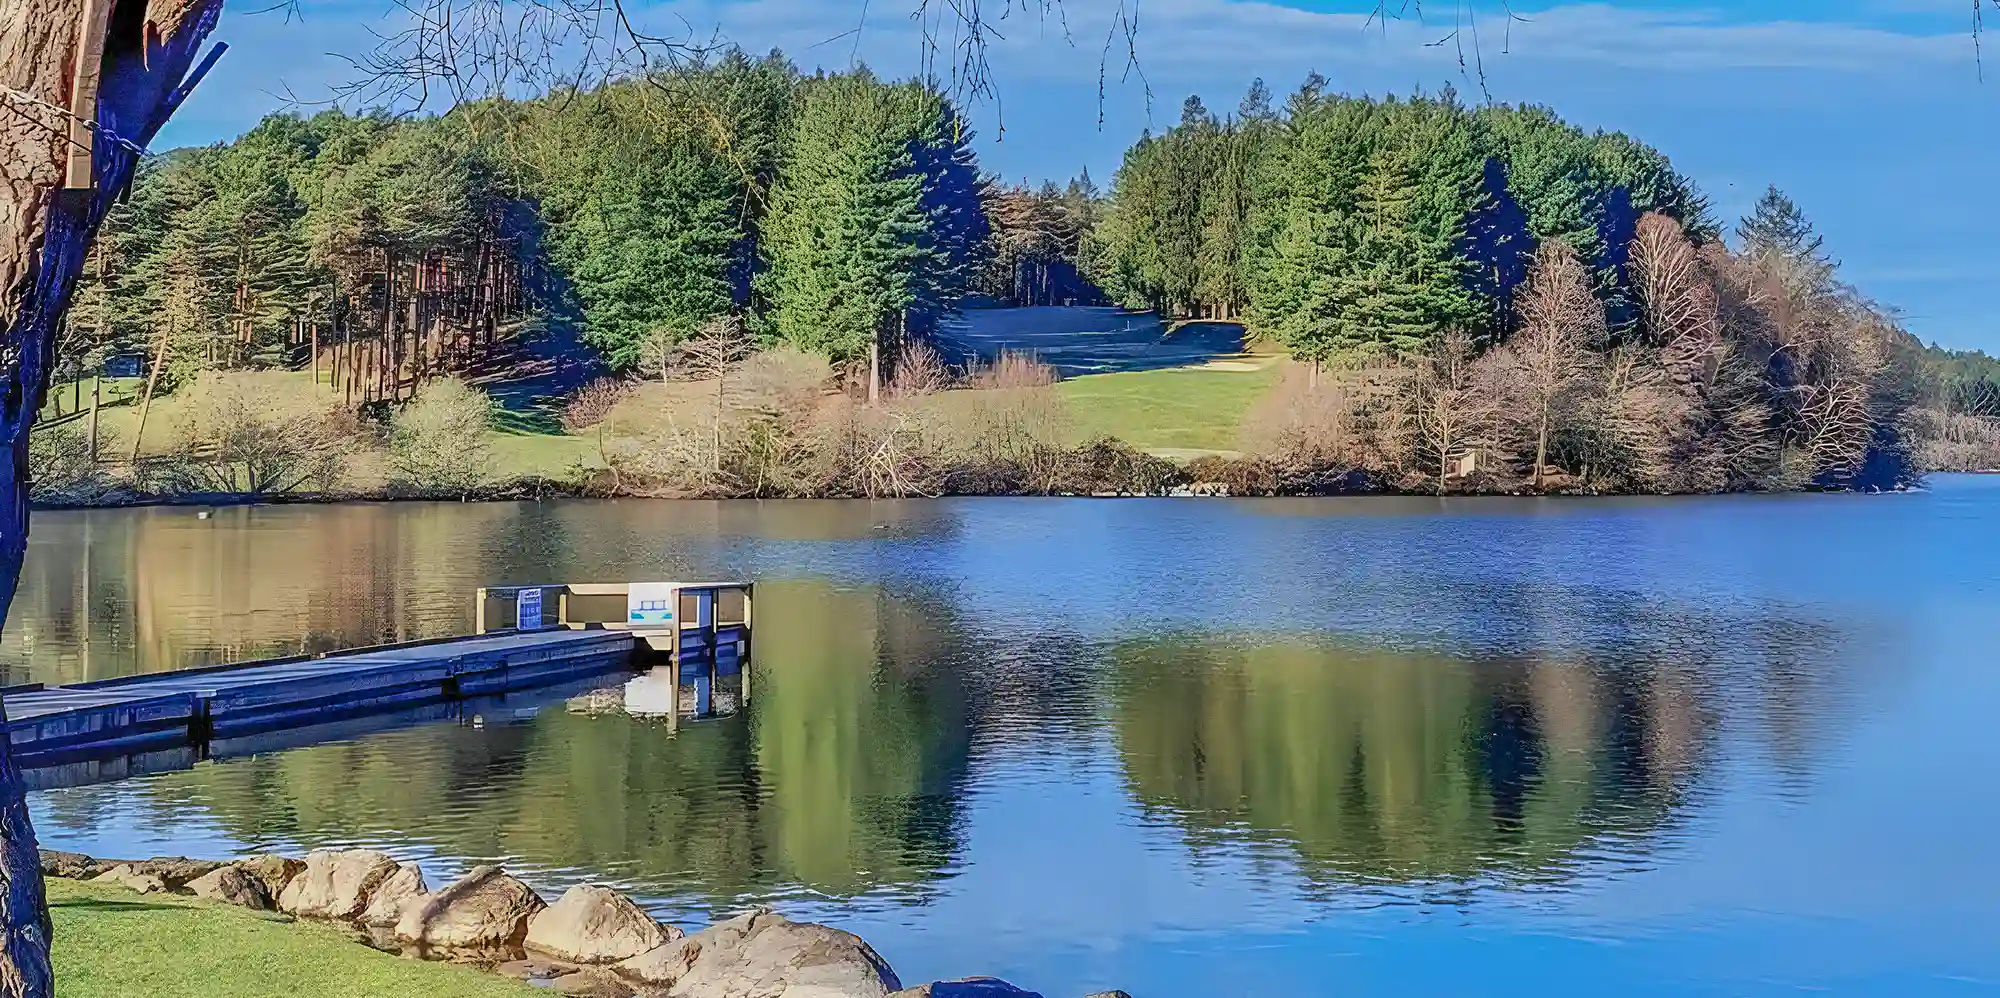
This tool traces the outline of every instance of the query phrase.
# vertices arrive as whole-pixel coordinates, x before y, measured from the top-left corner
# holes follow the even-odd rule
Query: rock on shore
[[[417,864],[407,863],[399,866],[375,891],[359,919],[361,925],[384,929],[392,928],[400,922],[410,904],[428,894],[428,887]]]
[[[600,886],[584,885],[572,888],[553,905],[537,914],[530,923],[525,946],[570,962],[582,964],[617,963],[682,938],[680,929],[662,925],[622,894]]]
[[[356,919],[364,912],[377,889],[397,871],[399,864],[385,853],[369,850],[317,850],[307,855],[304,869],[285,887],[278,900],[279,910],[296,916],[346,920]]]
[[[405,942],[448,950],[494,950],[520,946],[526,937],[531,919],[548,906],[527,885],[494,866],[477,866],[445,889],[410,900],[394,927],[396,938]]]
[[[477,956],[499,973],[536,981],[555,994],[592,998],[986,998],[1043,998],[996,978],[970,978],[903,989],[893,969],[868,943],[851,933],[815,923],[797,923],[769,909],[753,910],[684,937],[680,929],[659,923],[627,897],[606,887],[587,885],[570,889],[551,907],[524,883],[494,866],[479,866],[445,888],[430,893],[419,868],[371,850],[319,850],[302,861],[270,854],[230,863],[167,858],[139,861],[105,861],[74,853],[43,851],[43,874],[118,884],[143,893],[187,893],[223,903],[368,927],[431,955]],[[1105,992],[1089,998],[1132,998],[1123,992]]]
[[[188,883],[187,889],[196,896],[261,911],[272,910],[275,906],[262,881],[239,867],[228,866],[219,868]]]
[[[654,949],[617,965],[618,971],[650,985],[665,985],[671,998],[699,998],[710,995],[740,995],[764,998],[884,998],[902,989],[893,969],[864,941],[850,933],[818,924],[793,922],[770,910],[758,910],[732,918],[681,940]]]

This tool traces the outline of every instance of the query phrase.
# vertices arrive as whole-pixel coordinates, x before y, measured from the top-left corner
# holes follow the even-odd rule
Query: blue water
[[[615,883],[690,926],[753,902],[837,924],[868,937],[909,983],[985,972],[1061,997],[1119,986],[1143,998],[1237,994],[1449,995],[1950,995],[2000,992],[2000,802],[1992,776],[2000,759],[2000,478],[1941,478],[1919,494],[1647,500],[978,500],[925,503],[580,503],[227,510],[204,522],[175,509],[38,515],[21,596],[0,648],[8,680],[72,681],[291,649],[456,631],[470,621],[469,589],[487,583],[740,575],[758,580],[757,697],[746,714],[680,729],[526,702],[446,723],[392,725],[338,740],[34,796],[44,843],[112,855],[374,844],[424,862],[432,877],[498,859],[549,893],[585,879]]]

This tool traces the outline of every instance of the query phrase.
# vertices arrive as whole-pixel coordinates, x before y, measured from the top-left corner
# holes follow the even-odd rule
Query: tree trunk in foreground
[[[185,95],[180,89],[201,43],[221,13],[219,0],[0,0],[0,203],[0,445],[0,622],[4,622],[21,570],[28,530],[28,433],[48,391],[56,333],[102,219],[133,174],[139,154]],[[35,835],[27,811],[23,783],[0,722],[0,998],[48,998],[54,993],[49,958],[50,931]]]

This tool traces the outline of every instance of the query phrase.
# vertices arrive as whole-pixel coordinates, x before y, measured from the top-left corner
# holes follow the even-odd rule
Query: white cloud
[[[1253,0],[1145,0],[1140,10],[1138,41],[1142,66],[1169,67],[1176,76],[1240,75],[1253,66],[1311,64],[1329,70],[1357,64],[1455,68],[1459,50],[1486,57],[1490,69],[1501,58],[1689,71],[1736,69],[1828,69],[1849,72],[1890,73],[1906,71],[1912,64],[1971,59],[1970,38],[1963,34],[1908,34],[1860,25],[1794,22],[1745,23],[1716,13],[1633,10],[1603,3],[1562,5],[1508,19],[1495,8],[1476,9],[1477,45],[1467,24],[1454,42],[1438,45],[1454,31],[1449,4],[1434,4],[1429,20],[1372,21],[1363,14],[1314,12]],[[896,0],[874,0],[864,21],[860,4],[804,0],[666,3],[663,7],[697,25],[720,25],[725,35],[755,49],[778,43],[806,62],[840,65],[856,52],[872,61],[914,63],[921,47],[919,29]],[[1071,0],[1065,5],[1068,45],[1062,22],[1017,10],[996,27],[1009,37],[994,50],[1006,69],[1052,79],[1096,81],[1104,42],[1120,0]],[[1122,64],[1122,50],[1109,58],[1114,70]]]

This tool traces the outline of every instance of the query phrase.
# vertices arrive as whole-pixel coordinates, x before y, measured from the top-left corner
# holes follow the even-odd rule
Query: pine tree
[[[871,357],[879,375],[881,345],[905,323],[907,310],[936,296],[966,273],[951,258],[959,237],[940,234],[914,148],[935,134],[936,123],[924,120],[942,104],[922,87],[888,87],[864,71],[808,81],[802,87],[787,155],[774,186],[762,232],[762,248],[767,269],[758,282],[769,308],[766,318],[775,336],[843,363]]]
[[[748,183],[737,160],[723,151],[703,123],[676,113],[671,92],[644,85],[622,85],[575,98],[573,106],[542,109],[529,130],[528,185],[540,195],[550,261],[579,308],[583,338],[616,370],[635,364],[642,346],[658,338],[679,339],[736,306],[738,260],[747,237],[741,225]]]
[[[1798,205],[1773,184],[1760,198],[1750,215],[1737,222],[1736,232],[1745,254],[1752,257],[1775,256],[1790,264],[1789,283],[1797,290],[1818,289],[1830,283],[1838,265],[1823,249],[1823,239]]]
[[[1482,167],[1480,186],[1465,224],[1465,235],[1461,251],[1468,261],[1467,285],[1490,309],[1478,324],[1495,328],[1504,334],[1514,312],[1514,296],[1526,278],[1537,245],[1527,223],[1527,218],[1508,186],[1506,165],[1496,157],[1488,157]]]
[[[1443,326],[1439,299],[1454,292],[1457,281],[1431,272],[1434,264],[1414,223],[1419,187],[1412,166],[1399,150],[1381,149],[1371,159],[1357,196],[1356,243],[1352,258],[1353,268],[1346,275],[1346,309],[1338,318],[1335,350],[1342,352],[1373,353],[1408,353],[1422,349]]]

